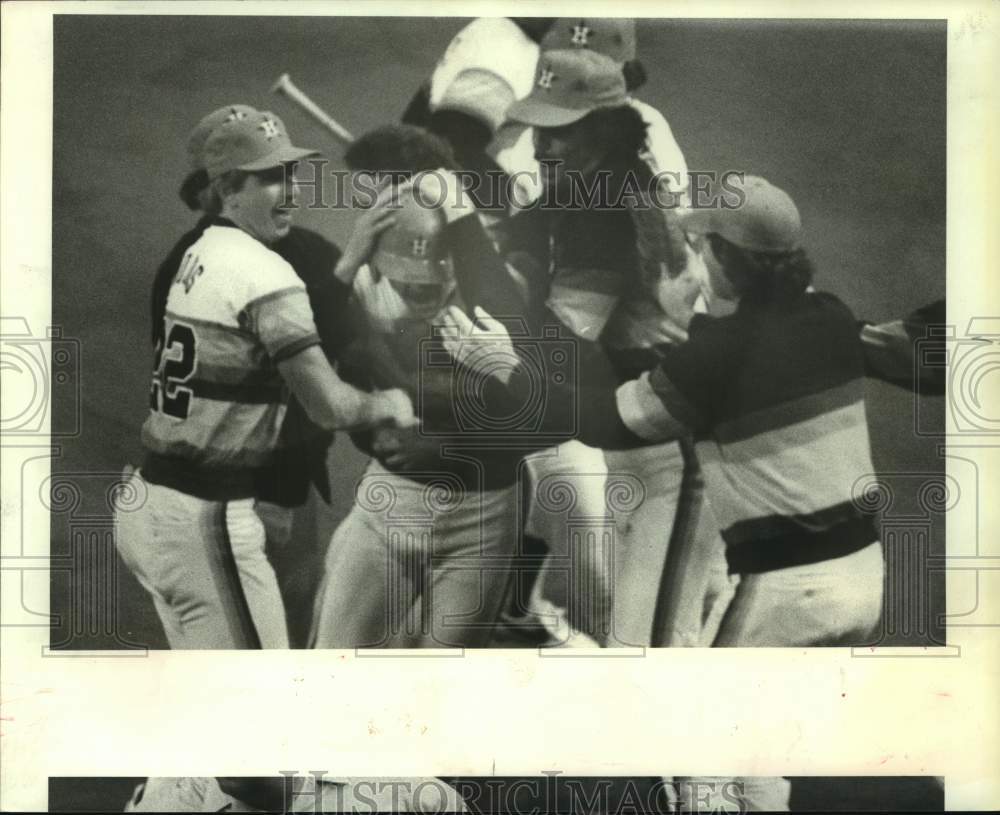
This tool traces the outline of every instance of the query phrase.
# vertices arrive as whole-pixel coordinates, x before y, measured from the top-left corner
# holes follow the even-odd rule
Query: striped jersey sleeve
[[[274,290],[257,297],[246,304],[243,310],[246,316],[246,326],[260,341],[273,361],[277,363],[289,358],[305,348],[319,344],[320,340],[315,325],[306,289],[299,283]]]
[[[731,571],[747,573],[772,570],[846,555],[877,539],[872,518],[861,511],[854,501],[854,487],[874,474],[865,412],[863,383],[864,367],[854,319],[845,306],[830,295],[810,294],[785,310],[745,307],[729,318],[702,317],[692,322],[689,341],[668,352],[659,368],[619,397],[619,412],[632,430],[647,437],[661,436],[673,421],[694,428],[698,455],[704,470],[708,492],[725,541]]]

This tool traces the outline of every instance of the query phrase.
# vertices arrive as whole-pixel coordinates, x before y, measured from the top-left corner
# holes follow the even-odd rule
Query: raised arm
[[[945,355],[945,339],[946,311],[945,300],[941,299],[916,310],[903,319],[877,324],[861,323],[860,333],[867,375],[923,395],[944,395],[947,366],[927,364],[928,359],[941,360]]]

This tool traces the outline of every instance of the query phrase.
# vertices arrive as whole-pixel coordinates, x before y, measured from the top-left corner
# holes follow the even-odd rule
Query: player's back
[[[318,341],[304,285],[286,261],[248,234],[223,220],[211,225],[185,254],[168,294],[163,343],[157,351],[150,397],[151,412],[142,430],[143,443],[150,455],[143,469],[147,476],[189,484],[198,481],[197,473],[175,471],[181,463],[212,471],[211,480],[232,478],[242,484],[253,469],[266,464],[275,447],[287,400],[287,391],[278,372],[277,362]]]
[[[715,382],[702,390],[702,415],[711,417],[710,425],[700,433],[697,448],[716,515],[726,541],[731,569],[741,572],[765,571],[846,554],[875,540],[871,518],[860,513],[853,493],[858,481],[874,472],[865,412],[862,356],[853,315],[843,303],[826,293],[804,293],[787,307],[771,308],[742,303],[734,316],[718,319],[698,317],[691,324],[691,343],[716,347],[704,360],[714,358],[714,372],[690,370],[676,382],[683,388],[695,379]],[[668,376],[682,373],[668,368]]]
[[[514,22],[506,17],[487,17],[474,19],[456,34],[436,66],[431,78],[430,103],[432,110],[437,107],[451,84],[463,71],[480,70],[495,74],[509,84],[516,98],[522,98],[531,91],[540,47]]]

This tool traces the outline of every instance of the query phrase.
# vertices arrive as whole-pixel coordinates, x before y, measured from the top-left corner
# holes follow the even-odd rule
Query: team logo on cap
[[[226,116],[225,122],[230,123],[236,121],[241,121],[247,118],[245,111],[237,110],[235,107],[230,109],[230,113]]]
[[[548,90],[551,89],[555,75],[551,68],[547,67],[542,71],[538,80],[538,86]]]
[[[412,253],[414,257],[425,257],[427,249],[427,239],[423,237],[416,237],[412,243]]]
[[[583,47],[587,46],[591,29],[585,25],[582,19],[579,25],[574,25],[572,31],[571,43],[576,46]]]
[[[267,139],[270,140],[281,135],[278,127],[276,123],[273,119],[265,119],[258,127],[263,130]]]

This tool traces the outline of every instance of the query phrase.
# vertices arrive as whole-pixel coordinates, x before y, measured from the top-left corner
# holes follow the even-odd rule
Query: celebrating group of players
[[[814,291],[797,206],[781,188],[738,167],[705,199],[689,187],[687,165],[663,115],[633,95],[645,79],[631,19],[476,19],[458,34],[398,123],[376,128],[349,145],[345,157],[357,195],[353,230],[343,252],[315,233],[292,225],[302,162],[316,152],[295,147],[277,115],[244,105],[225,105],[201,120],[188,140],[191,169],[180,196],[203,217],[175,246],[154,279],[152,323],[155,353],[142,465],[126,475],[143,500],[118,509],[118,551],[152,598],[172,648],[287,648],[286,610],[266,548],[288,544],[294,515],[312,485],[329,500],[327,452],[335,431],[344,429],[371,460],[328,547],[310,635],[313,647],[479,647],[523,641],[617,646],[796,646],[868,643],[882,611],[883,557],[874,521],[854,491],[872,472],[863,393],[866,374],[906,383],[912,374],[906,325],[862,326],[834,295]]]

